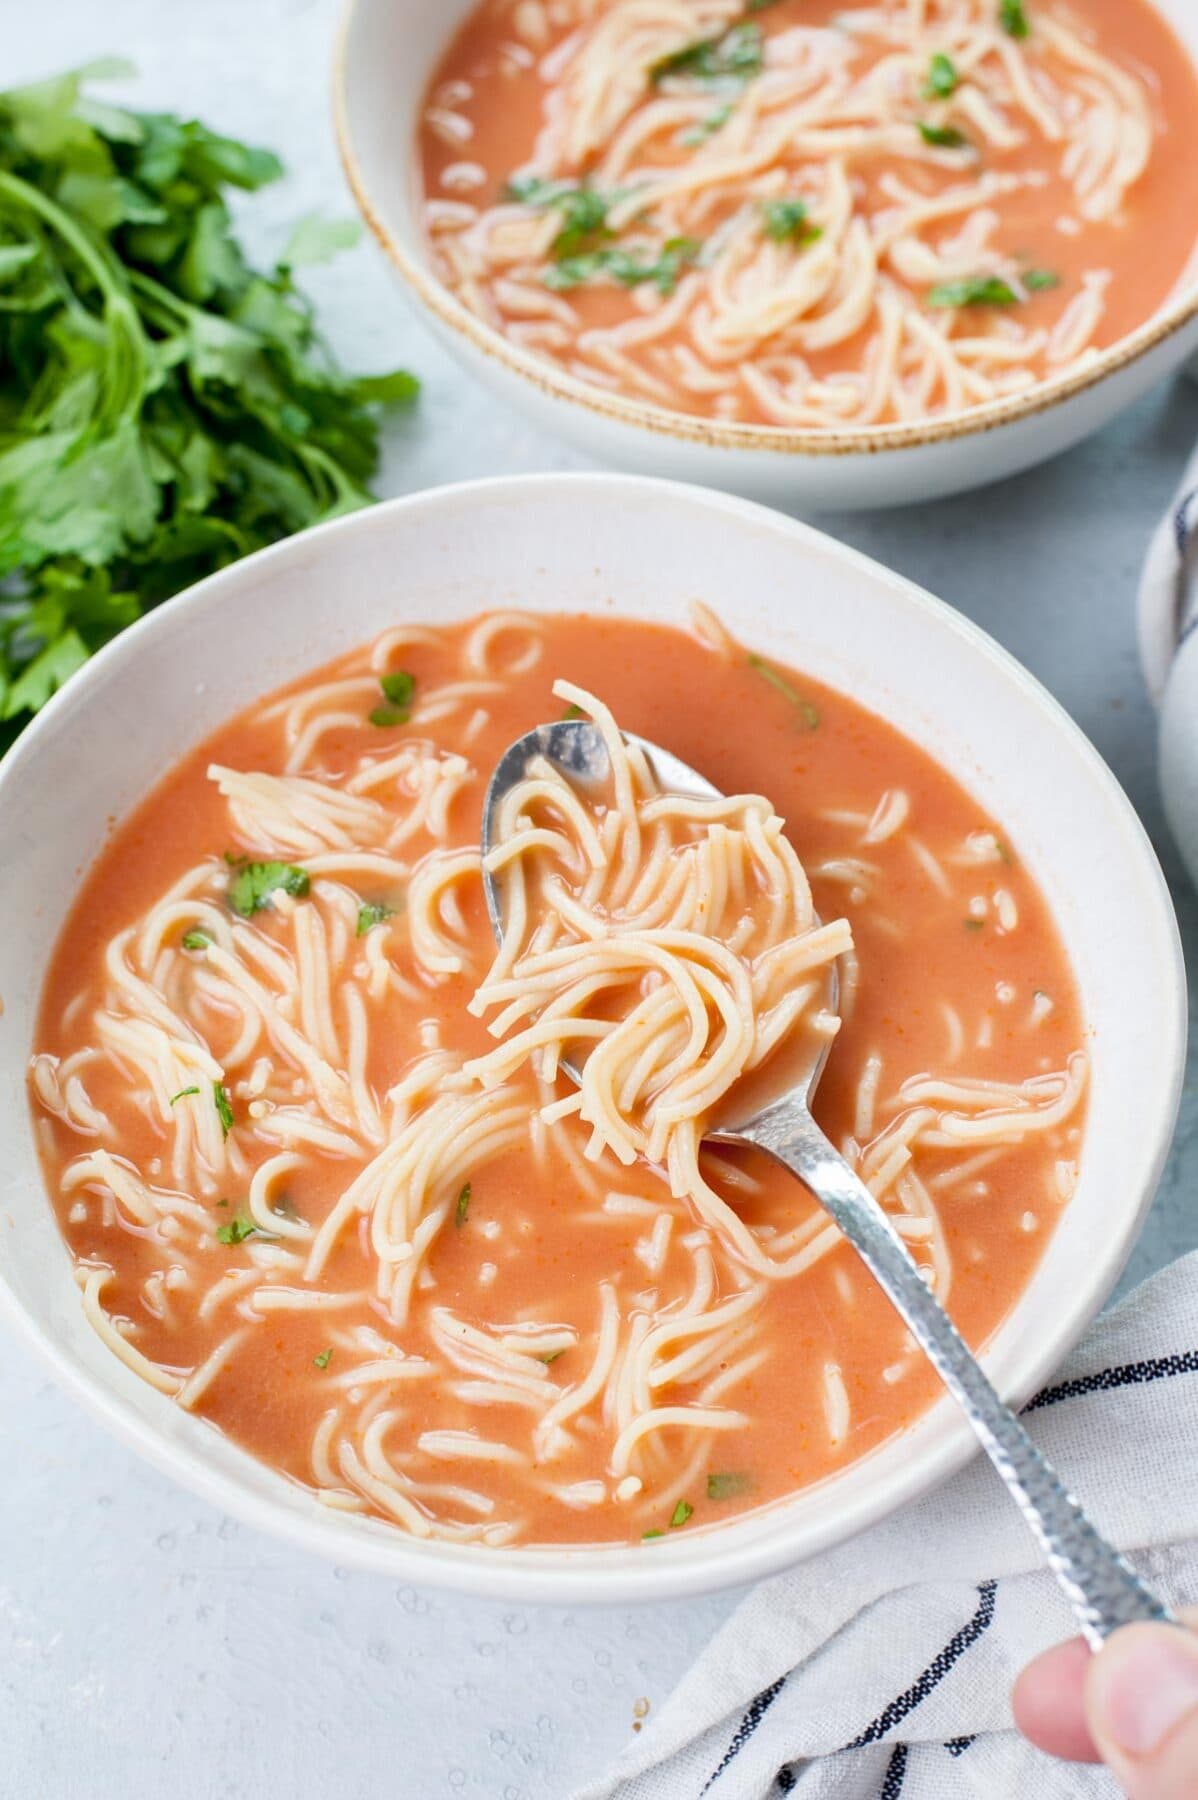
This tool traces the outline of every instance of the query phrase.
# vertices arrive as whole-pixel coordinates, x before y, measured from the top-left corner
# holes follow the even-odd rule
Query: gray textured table
[[[0,1793],[35,1800],[199,1800],[473,1796],[494,1800],[558,1800],[625,1741],[637,1697],[659,1702],[732,1605],[731,1596],[646,1610],[513,1610],[401,1588],[308,1559],[222,1517],[134,1459],[56,1392],[20,1346],[4,1341],[0,1432],[6,1513],[0,1543]],[[1135,660],[1132,601],[1143,546],[1198,431],[1198,391],[1179,385],[1155,394],[1086,447],[985,494],[900,513],[815,521],[943,596],[1000,639],[1052,689],[1097,744],[1139,808],[1172,882],[1188,953],[1198,956],[1198,903],[1164,834],[1154,774],[1154,726]],[[288,220],[306,211],[349,209],[328,131],[326,89],[335,0],[0,0],[6,85],[112,50],[135,56],[143,73],[129,96],[192,113],[284,152],[293,178],[247,208],[246,232],[266,254],[280,247]],[[406,362],[425,378],[423,407],[391,435],[381,491],[391,494],[487,473],[584,466],[468,385],[398,301],[382,264],[366,245],[313,281],[332,340],[346,361],[364,368]],[[1198,1245],[1198,1102],[1192,1061],[1177,1144],[1127,1281]]]

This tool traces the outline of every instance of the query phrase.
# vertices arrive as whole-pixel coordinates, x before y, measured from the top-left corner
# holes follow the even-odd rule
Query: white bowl
[[[941,420],[824,432],[703,420],[601,390],[518,348],[464,307],[432,272],[419,219],[417,127],[428,82],[453,33],[477,0],[347,0],[334,72],[334,109],[342,160],[361,212],[425,317],[453,353],[503,398],[601,462],[627,470],[691,481],[797,508],[863,508],[925,500],[995,481],[1066,449],[1103,425],[1198,349],[1198,255],[1174,295],[1148,321],[1081,370],[1036,384],[1031,390]],[[1198,9],[1193,0],[1155,0],[1160,10],[1198,63]]]
[[[129,630],[94,659],[35,721],[0,767],[0,1144],[0,1308],[27,1336],[61,1382],[149,1459],[224,1509],[315,1551],[401,1579],[523,1601],[629,1601],[695,1592],[760,1577],[844,1539],[960,1467],[974,1447],[970,1431],[949,1401],[845,1472],[761,1514],[644,1550],[494,1550],[418,1542],[377,1522],[333,1512],[140,1381],[106,1349],[86,1322],[38,1165],[23,1081],[44,969],[80,876],[110,828],[177,757],[248,701],[401,620],[449,620],[499,606],[615,612],[677,623],[700,595],[749,643],[852,694],[935,754],[1004,826],[1047,895],[1073,959],[1093,1035],[1090,1119],[1076,1193],[1030,1287],[991,1344],[985,1360],[1004,1395],[1022,1401],[1052,1372],[1111,1290],[1151,1200],[1174,1124],[1184,1053],[1184,975],[1174,917],[1160,870],[1130,804],[1084,736],[1028,674],[973,626],[907,582],[806,527],[742,501],[637,478],[580,474],[485,481],[392,502],[303,535],[212,577]]]

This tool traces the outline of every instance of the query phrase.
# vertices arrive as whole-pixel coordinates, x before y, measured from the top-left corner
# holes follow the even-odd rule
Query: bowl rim
[[[1098,1313],[1120,1275],[1156,1193],[1171,1143],[1184,1077],[1187,1018],[1185,973],[1180,934],[1165,879],[1142,822],[1108,766],[1071,716],[1028,670],[978,626],[910,580],[801,521],[754,502],[686,483],[599,471],[492,477],[416,492],[301,532],[196,583],[117,636],[35,718],[0,767],[0,789],[30,779],[42,739],[115,673],[184,614],[245,583],[252,588],[267,565],[320,565],[325,547],[341,536],[389,532],[406,518],[421,514],[449,521],[481,499],[510,503],[581,489],[610,504],[636,494],[722,513],[733,524],[780,533],[801,552],[818,552],[885,585],[898,605],[916,607],[997,671],[1040,711],[1087,765],[1111,832],[1139,872],[1160,967],[1160,1068],[1165,1071],[1136,1120],[1145,1160],[1135,1205],[1093,1255],[1033,1349],[1005,1344],[1002,1354],[1019,1365],[999,1381],[1005,1400],[1020,1406],[1047,1380]],[[390,1526],[355,1532],[314,1503],[309,1513],[281,1505],[288,1478],[235,1445],[271,1482],[258,1491],[191,1442],[173,1437],[126,1398],[137,1378],[114,1361],[111,1380],[89,1369],[11,1289],[0,1260],[0,1313],[61,1385],[117,1436],[174,1480],[227,1513],[305,1550],[392,1578],[515,1603],[628,1604],[679,1599],[762,1579],[825,1552],[926,1494],[979,1453],[967,1423],[942,1396],[908,1428],[914,1436],[940,1413],[939,1437],[842,1505],[758,1539],[736,1535],[746,1520],[731,1520],[630,1565],[615,1562],[612,1546],[488,1549],[415,1540]],[[1009,1330],[1009,1317],[994,1332],[980,1359],[991,1365],[996,1344]],[[835,1488],[836,1476],[798,1493]],[[33,1159],[37,1191],[45,1197],[45,1185]],[[31,1138],[17,1152],[22,1165],[30,1152]]]
[[[716,451],[746,451],[791,456],[839,457],[934,447],[981,435],[1042,414],[1094,388],[1147,355],[1198,318],[1198,268],[1192,261],[1169,300],[1152,316],[1076,370],[1034,382],[1028,389],[947,416],[909,423],[806,430],[768,424],[725,422],[673,411],[629,395],[609,393],[518,347],[459,302],[426,261],[409,253],[387,226],[367,184],[352,130],[349,80],[350,38],[367,0],[343,0],[334,46],[332,73],[332,109],[334,132],[342,166],[359,211],[384,254],[419,301],[444,325],[478,352],[554,400],[578,405],[603,420]]]

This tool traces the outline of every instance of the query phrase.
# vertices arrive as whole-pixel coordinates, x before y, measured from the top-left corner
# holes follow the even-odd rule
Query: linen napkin
[[[1169,824],[1194,881],[1198,885],[1198,456],[1195,452],[1169,511],[1156,530],[1146,562],[1139,591],[1138,615],[1141,658],[1151,694],[1160,711],[1160,772],[1163,800]]]
[[[1008,1699],[1015,1674],[1039,1650],[1077,1632],[1070,1611],[998,1477],[981,1456],[941,1489],[830,1553],[762,1584],[742,1603],[658,1714],[605,1777],[584,1788],[575,1800],[853,1800],[963,1800],[966,1796],[1115,1797],[1119,1789],[1104,1770],[1055,1762],[1029,1747],[1013,1729]],[[1032,1434],[1098,1524],[1170,1603],[1198,1599],[1198,1256],[1197,1251],[1151,1278],[1096,1324],[1056,1381],[1033,1399],[1025,1415]]]

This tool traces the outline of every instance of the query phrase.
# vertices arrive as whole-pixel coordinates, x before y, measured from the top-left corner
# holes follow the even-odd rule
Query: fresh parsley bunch
[[[357,379],[340,372],[319,341],[310,306],[292,283],[295,266],[325,260],[356,236],[356,225],[304,220],[280,262],[270,273],[250,267],[234,235],[224,195],[230,188],[254,190],[283,173],[276,157],[169,114],[135,112],[100,102],[84,90],[88,78],[130,73],[126,64],[107,62],[0,95],[0,749],[90,655],[143,611],[204,575],[308,525],[367,504],[378,457],[377,404],[412,401],[419,384],[405,372]]]

